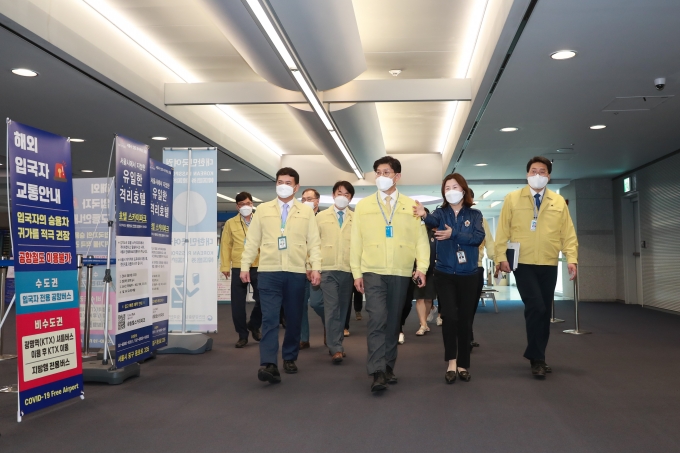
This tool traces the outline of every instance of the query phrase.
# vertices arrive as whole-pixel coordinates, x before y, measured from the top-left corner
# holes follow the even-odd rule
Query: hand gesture
[[[362,294],[364,294],[364,282],[363,278],[359,278],[354,280],[354,285],[358,292],[359,292]]]
[[[427,211],[426,213],[425,208],[420,202],[416,200],[416,204],[413,208],[413,214],[420,217],[425,218],[427,215]]]
[[[437,230],[434,234],[435,238],[438,240],[446,240],[450,238],[452,234],[452,228],[446,224],[445,225],[445,229],[443,230]]]
[[[240,278],[243,283],[250,283],[250,272],[248,271],[241,271],[240,274]]]

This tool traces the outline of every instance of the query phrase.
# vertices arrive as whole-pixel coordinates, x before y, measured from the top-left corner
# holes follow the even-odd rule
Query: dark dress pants
[[[248,339],[248,329],[259,329],[262,322],[262,316],[258,286],[258,276],[257,267],[250,268],[250,277],[253,290],[253,296],[255,303],[248,322],[247,319],[246,301],[248,284],[241,281],[240,276],[240,268],[232,268],[231,275],[231,301],[232,317],[235,329],[239,336],[239,339]]]
[[[286,326],[282,350],[283,360],[297,360],[299,349],[303,305],[307,278],[305,273],[299,273],[276,271],[278,272],[259,272],[259,289],[262,314],[262,338],[260,342],[260,359],[261,365],[272,364],[277,364],[277,360],[279,344],[279,323],[280,309],[284,308],[286,316]]]
[[[363,294],[358,291],[353,286],[353,304],[355,312],[361,312],[363,303]],[[352,311],[350,305],[347,312],[345,324],[345,329],[349,330],[350,319]]]
[[[479,266],[478,271],[478,284],[477,297],[477,301],[474,307],[473,317],[472,321],[474,324],[474,318],[476,314],[481,299],[481,295],[483,291],[484,283],[484,268]],[[474,341],[474,333],[472,329],[471,334],[471,341]]]
[[[416,286],[412,279],[409,279],[409,285],[406,293],[405,302],[401,315],[401,327],[400,331],[403,332],[403,327],[412,309],[414,297],[414,294]]]
[[[464,276],[446,273],[435,270],[435,283],[439,304],[439,310],[442,320],[442,331],[445,349],[445,361],[457,359],[457,366],[468,369],[470,365],[470,350],[472,323],[474,312],[474,307],[478,300],[477,296],[478,278],[477,274]]]
[[[549,340],[551,310],[557,278],[557,266],[519,264],[514,274],[518,290],[525,306],[524,312],[527,336],[527,347],[523,356],[529,360],[544,361],[546,348]]]

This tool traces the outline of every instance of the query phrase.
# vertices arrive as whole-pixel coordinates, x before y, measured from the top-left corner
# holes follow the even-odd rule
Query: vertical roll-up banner
[[[76,243],[77,253],[86,257],[90,255],[96,258],[106,258],[109,232],[108,227],[108,219],[115,220],[115,183],[114,178],[73,178],[73,197]],[[104,278],[106,266],[93,266],[92,292],[90,322],[90,350],[104,348],[104,293],[105,289]],[[86,290],[85,270],[83,270],[80,281],[80,300],[81,332],[84,328],[85,312]],[[116,314],[116,303],[115,292],[112,287],[110,291],[109,333],[112,339],[115,335],[115,325],[113,321]],[[111,265],[111,272],[112,278],[115,282],[115,265]],[[110,257],[115,258],[115,246]],[[112,240],[115,245],[115,231]]]
[[[151,187],[151,198],[150,213],[152,244],[152,302],[153,312],[152,351],[168,345],[169,303],[171,283],[172,227],[172,204],[173,182],[173,169],[169,166],[150,158],[149,162]]]
[[[165,148],[163,156],[164,163],[174,168],[172,239],[172,282],[170,312],[170,330],[175,331],[182,331],[182,311],[184,292],[184,242],[187,218],[189,227],[188,266],[186,288],[187,305],[186,312],[186,331],[197,332],[217,332],[217,280],[215,271],[217,260],[217,236],[216,232],[217,218],[217,166],[215,149],[191,149],[192,158],[191,169],[189,174],[189,151],[185,149],[169,149]],[[187,192],[189,178],[191,178],[190,193]],[[189,211],[187,217],[187,204]]]
[[[10,213],[10,225],[15,263],[17,349],[18,357],[19,420],[26,414],[83,394],[76,250],[75,241],[70,143],[68,139],[7,119],[7,165],[9,169],[8,190]]]
[[[151,354],[152,320],[151,292],[152,282],[152,267],[150,205],[149,146],[121,136],[116,136],[116,273],[117,311],[114,321],[116,327],[115,352],[116,364],[119,368],[148,358]]]

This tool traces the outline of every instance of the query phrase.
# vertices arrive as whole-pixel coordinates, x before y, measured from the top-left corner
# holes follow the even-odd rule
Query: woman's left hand
[[[438,230],[434,233],[434,237],[438,240],[446,240],[450,238],[452,234],[452,228],[449,226],[445,224],[445,229],[443,230]]]

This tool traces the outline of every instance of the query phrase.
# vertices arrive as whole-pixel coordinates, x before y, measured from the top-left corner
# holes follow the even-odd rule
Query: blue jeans
[[[312,287],[311,283],[308,280],[305,289],[305,304],[302,311],[301,341],[305,341],[308,342],[310,333],[308,315],[308,311],[307,302],[321,318],[322,324],[326,323],[325,322],[323,296],[320,286]],[[287,313],[286,318],[287,320]]]
[[[305,273],[279,272],[258,272],[260,302],[262,313],[262,338],[259,345],[260,349],[260,365],[273,364],[277,365],[277,360],[279,344],[279,322],[280,310],[283,305],[286,319],[286,327],[282,349],[283,360],[297,360],[299,349],[301,324],[303,308],[307,304],[304,297],[307,280]]]

